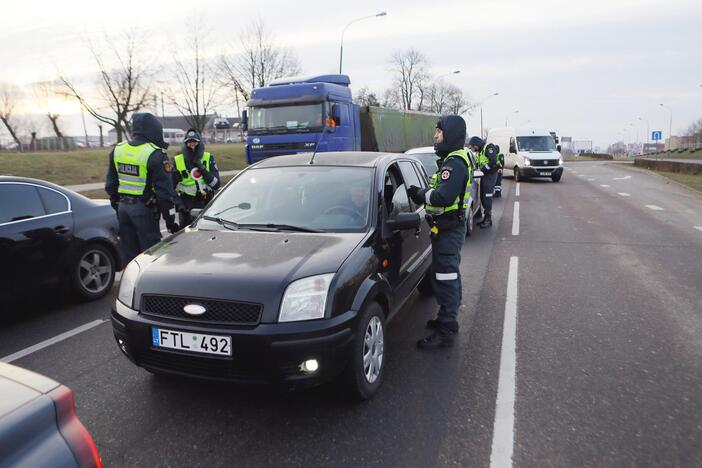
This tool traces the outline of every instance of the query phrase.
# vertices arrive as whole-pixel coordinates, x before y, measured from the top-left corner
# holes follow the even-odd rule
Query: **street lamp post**
[[[669,150],[672,143],[672,108],[661,103],[660,106],[668,110],[670,114],[669,119],[669,135],[668,133],[669,141]]]
[[[480,101],[479,100],[480,110],[480,130],[481,128],[480,135],[482,139],[484,137],[483,120],[483,103],[492,97],[497,96],[499,95],[499,91],[489,95],[484,98]]]
[[[647,123],[647,132],[646,143],[650,143],[650,121],[647,119],[643,119],[642,117],[638,117],[638,120]]]
[[[507,127],[508,123],[508,121],[509,115],[514,114],[520,113],[519,112],[519,110],[516,110],[508,114],[507,115],[505,119],[505,127]]]
[[[339,73],[342,74],[343,52],[343,46],[344,36],[346,31],[349,26],[355,23],[363,20],[372,18],[377,17],[382,17],[387,15],[387,12],[384,11],[377,14],[361,17],[353,20],[346,25],[342,31],[340,49],[340,56]]]

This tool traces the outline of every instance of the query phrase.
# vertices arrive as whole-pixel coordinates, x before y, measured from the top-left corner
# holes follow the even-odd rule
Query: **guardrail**
[[[669,172],[685,173],[687,174],[702,175],[702,160],[668,159],[636,158],[634,164],[635,166],[653,170]]]

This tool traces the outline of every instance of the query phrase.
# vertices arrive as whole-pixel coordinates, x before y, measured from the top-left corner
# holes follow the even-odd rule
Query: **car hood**
[[[264,304],[262,322],[276,322],[283,291],[291,281],[308,276],[336,272],[344,261],[365,236],[365,233],[308,233],[237,231],[214,231],[193,229],[183,231],[166,239],[138,257],[140,272],[136,292],[137,299],[143,294],[160,294],[250,302]]]

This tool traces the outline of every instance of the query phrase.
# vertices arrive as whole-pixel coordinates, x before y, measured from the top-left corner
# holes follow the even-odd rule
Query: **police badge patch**
[[[440,175],[442,181],[443,179],[444,181],[449,179],[451,175],[451,171],[446,169],[442,171]]]

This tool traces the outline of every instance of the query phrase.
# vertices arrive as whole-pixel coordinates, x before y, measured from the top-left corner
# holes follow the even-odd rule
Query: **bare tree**
[[[470,104],[465,98],[462,91],[454,85],[448,85],[448,111],[453,114],[457,115],[470,114],[472,110]]]
[[[371,91],[366,87],[361,87],[355,94],[354,102],[361,106],[380,106],[380,103],[375,93]]]
[[[61,89],[62,83],[55,81],[44,81],[36,84],[34,92],[36,102],[40,112],[45,114],[49,121],[53,131],[57,139],[62,142],[64,150],[68,150],[67,140],[59,128],[58,120],[60,115],[56,109],[51,105],[52,99],[56,98],[62,95]]]
[[[138,36],[135,30],[122,33],[123,45],[124,49],[120,51],[113,40],[105,39],[106,44],[116,62],[116,68],[110,68],[101,53],[91,43],[89,47],[98,69],[98,79],[99,97],[89,102],[87,95],[78,88],[77,84],[64,75],[60,75],[59,79],[64,87],[64,94],[72,97],[79,101],[86,111],[100,122],[110,125],[116,130],[118,140],[122,139],[123,135],[131,133],[129,119],[132,113],[137,112],[147,105],[152,96],[151,92],[152,76],[151,70],[140,60],[138,44]]]
[[[448,87],[441,83],[434,83],[429,87],[428,94],[428,105],[426,109],[428,111],[443,114],[447,109],[450,98],[450,93]]]
[[[702,118],[701,118],[691,124],[688,128],[685,133],[686,136],[693,136],[702,137]]]
[[[422,105],[424,98],[426,88],[425,84],[428,80],[427,65],[427,61],[424,55],[420,52],[414,49],[409,49],[404,51],[398,51],[393,54],[390,61],[392,67],[391,70],[395,73],[393,86],[397,89],[400,99],[401,105],[404,110],[413,110],[413,104],[419,101]]]
[[[273,34],[269,32],[263,20],[259,18],[252,22],[241,31],[239,42],[240,53],[220,56],[218,63],[220,74],[224,77],[226,84],[240,94],[244,100],[248,100],[252,89],[265,86],[275,79],[300,74],[300,67],[299,60],[289,49],[279,46]]]
[[[214,80],[216,73],[203,57],[202,44],[206,41],[206,37],[201,27],[197,26],[194,30],[190,43],[191,56],[186,62],[175,57],[174,61],[176,66],[175,75],[176,89],[169,93],[172,98],[172,103],[179,111],[191,127],[202,133],[207,122],[208,115],[216,105],[218,87]]]
[[[385,108],[396,109],[402,109],[402,100],[398,89],[393,87],[388,89],[384,92],[382,97],[381,106]]]
[[[21,142],[18,136],[16,126],[13,120],[13,113],[20,96],[18,88],[12,84],[6,83],[0,83],[0,119],[10,135],[17,145],[19,150],[21,151]]]

